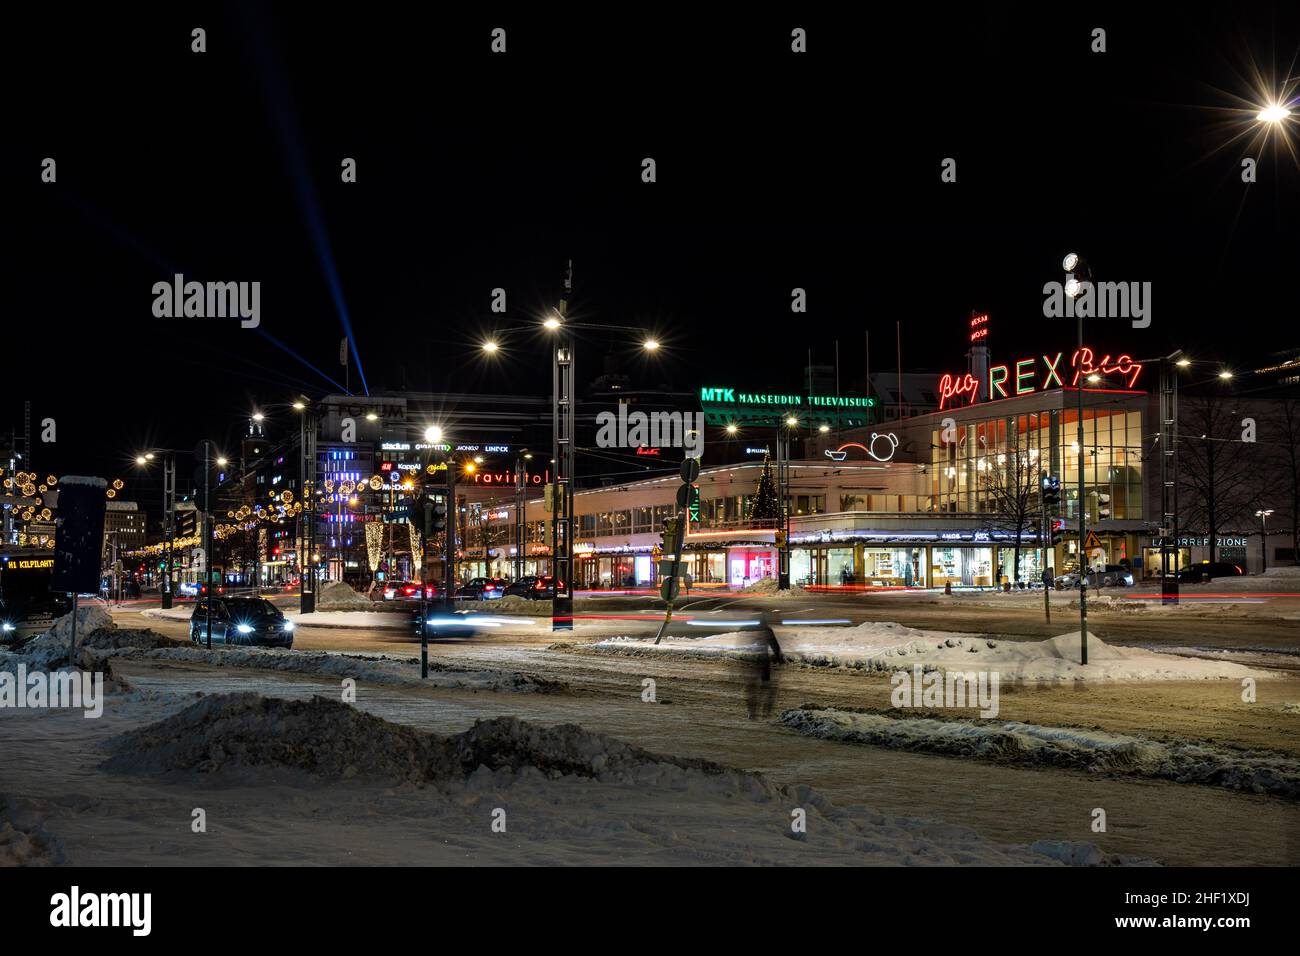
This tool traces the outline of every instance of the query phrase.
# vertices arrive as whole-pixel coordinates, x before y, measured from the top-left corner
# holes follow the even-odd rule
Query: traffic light
[[[1061,503],[1060,478],[1055,476],[1043,475],[1040,480],[1040,488],[1044,511],[1053,516],[1059,508]]]
[[[1100,493],[1098,496],[1098,511],[1099,519],[1105,519],[1111,517],[1110,498],[1110,494]]]
[[[1051,542],[1052,546],[1060,545],[1063,537],[1065,523],[1063,519],[1055,518],[1051,520]]]
[[[681,519],[677,516],[673,516],[664,519],[661,535],[660,549],[664,560],[670,561],[680,557],[679,532],[682,527]]]
[[[447,526],[447,506],[442,498],[425,497],[421,502],[423,531],[426,538],[445,531]]]

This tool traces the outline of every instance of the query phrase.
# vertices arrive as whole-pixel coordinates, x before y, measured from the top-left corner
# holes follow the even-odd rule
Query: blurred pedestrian
[[[752,720],[769,717],[777,700],[777,683],[774,677],[773,665],[785,663],[782,651],[772,628],[773,614],[769,611],[762,611],[757,629],[744,635],[751,647],[757,642],[756,654],[746,660],[750,667],[746,683],[746,705],[748,717]]]

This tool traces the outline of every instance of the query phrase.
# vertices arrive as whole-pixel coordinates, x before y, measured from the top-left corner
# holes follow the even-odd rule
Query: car
[[[1241,576],[1245,574],[1244,568],[1240,565],[1227,562],[1216,562],[1212,563],[1207,560],[1179,570],[1175,579],[1180,583],[1199,583],[1206,582],[1214,578]]]
[[[548,575],[536,578],[528,590],[526,596],[531,599],[542,600],[550,600],[555,598],[556,584],[555,577]],[[563,581],[558,585],[563,588]]]
[[[504,596],[515,596],[527,598],[532,596],[531,592],[538,579],[538,576],[524,576],[506,586],[504,590]]]
[[[201,598],[195,604],[190,623],[190,638],[195,643],[205,643],[207,639],[207,624],[209,604],[212,612],[212,642],[230,645],[247,645],[292,648],[294,626],[275,605],[265,599],[249,597],[216,597],[215,599]]]
[[[476,600],[485,600],[501,598],[504,594],[506,589],[506,581],[499,579],[484,577],[477,577],[458,587],[455,595],[459,598],[464,598]]]
[[[383,594],[385,600],[418,600],[420,595],[421,582],[409,581],[389,581],[384,583]]]
[[[1135,583],[1135,578],[1131,568],[1123,565],[1112,565],[1105,565],[1101,571],[1091,570],[1087,572],[1089,584],[1102,587],[1132,587]],[[1059,590],[1077,588],[1079,584],[1079,571],[1076,569],[1067,571],[1055,579],[1055,588]]]

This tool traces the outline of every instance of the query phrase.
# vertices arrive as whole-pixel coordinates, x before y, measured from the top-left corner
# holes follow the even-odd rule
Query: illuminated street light
[[[553,331],[561,327],[561,321],[556,316],[550,316],[545,320],[543,324],[546,329]]]
[[[1218,377],[1222,380],[1230,380],[1233,376],[1233,372],[1226,370],[1220,372]]]
[[[255,412],[252,416],[252,420],[256,422],[260,422],[264,420],[264,415],[260,412]]]
[[[136,464],[143,466],[147,460],[145,456],[137,456],[136,460]]]
[[[426,442],[434,443],[441,442],[443,435],[442,429],[436,426],[430,426],[424,430],[423,436]]]
[[[299,401],[292,402],[292,408],[296,411],[300,411],[304,410],[306,406],[303,402]]]
[[[1185,368],[1191,366],[1191,360],[1184,358],[1177,360],[1175,364],[1179,367]]]
[[[733,423],[728,423],[725,428],[725,429],[728,434],[733,435],[737,433],[738,429],[737,425]]]
[[[647,339],[643,344],[644,349],[648,351],[654,351],[659,348],[660,344],[656,339]]]
[[[785,424],[790,427],[796,427],[798,424],[798,419],[793,416],[787,417]]]
[[[1079,279],[1072,276],[1065,281],[1064,288],[1065,294],[1072,298],[1076,298],[1081,294],[1083,286]]]
[[[483,351],[490,354],[498,351],[499,347],[498,343],[493,340],[488,340],[483,343],[482,347]]]
[[[1271,104],[1263,109],[1256,115],[1256,119],[1263,122],[1276,123],[1280,123],[1291,115],[1291,110],[1279,104]]]
[[[830,431],[830,426],[827,424],[822,424],[819,428],[819,432],[826,433]]]
[[[223,457],[218,457],[216,460],[216,464],[220,467],[224,467],[227,463],[227,459]]]
[[[375,412],[367,413],[366,418],[369,421],[374,421],[378,420],[378,416]]]
[[[1069,253],[1064,257],[1062,265],[1065,272],[1074,272],[1079,264],[1079,255],[1074,253]]]

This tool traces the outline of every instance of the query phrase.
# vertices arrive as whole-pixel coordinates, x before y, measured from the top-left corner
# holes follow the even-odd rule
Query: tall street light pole
[[[567,310],[567,301],[572,292],[572,263],[570,259],[565,275],[564,295],[560,300],[556,318],[546,324],[558,332],[557,342],[554,349],[552,407],[553,428],[552,437],[554,468],[552,497],[552,582],[554,591],[552,622],[553,631],[573,630],[572,519],[575,440],[575,357],[572,330],[564,327]]]
[[[1085,483],[1085,465],[1086,459],[1084,421],[1083,382],[1076,382],[1077,403],[1078,485],[1078,546],[1079,558],[1081,645],[1081,665],[1088,665],[1087,631],[1087,581],[1085,555],[1086,530],[1085,515],[1086,490]],[[1071,299],[1075,299],[1084,291],[1085,285],[1091,278],[1090,270],[1081,257],[1071,252],[1064,259],[1062,265],[1068,277],[1063,289]],[[1081,353],[1084,347],[1083,314],[1076,306],[1078,346]],[[1077,278],[1076,273],[1082,274],[1083,279]]]

